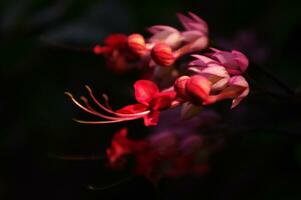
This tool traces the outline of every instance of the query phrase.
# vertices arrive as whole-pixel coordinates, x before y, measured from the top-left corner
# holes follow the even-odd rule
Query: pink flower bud
[[[145,41],[143,36],[139,34],[130,34],[132,35],[128,36],[127,43],[129,48],[135,53],[140,56],[142,56],[146,54],[147,52],[146,46],[145,45]]]
[[[152,50],[151,55],[154,61],[159,65],[161,65],[167,67],[173,64],[174,63],[176,58],[175,57],[172,51],[172,50],[167,44],[163,43],[159,43],[155,45]]]
[[[193,75],[195,76],[191,76],[191,78],[187,81],[186,86],[186,91],[190,98],[190,101],[195,104],[197,105],[201,105],[203,101],[207,99],[209,95],[211,88],[211,83],[206,77],[199,75]]]

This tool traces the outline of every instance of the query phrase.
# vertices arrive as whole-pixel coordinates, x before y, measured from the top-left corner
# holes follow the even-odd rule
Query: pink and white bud
[[[153,59],[157,64],[162,66],[167,67],[171,65],[175,62],[176,58],[173,53],[172,50],[167,44],[163,43],[157,43],[153,48],[151,52],[151,55]]]

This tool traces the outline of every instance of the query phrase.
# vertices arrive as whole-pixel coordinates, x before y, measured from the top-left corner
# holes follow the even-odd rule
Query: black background
[[[301,162],[300,103],[300,66],[301,4],[297,1],[263,1],[259,0],[247,1],[232,0],[222,1],[217,0],[191,1],[130,1],[63,0],[53,1],[31,0],[0,1],[1,10],[0,14],[1,26],[0,111],[1,115],[0,130],[0,199],[121,199],[246,199],[300,199]],[[250,56],[252,62],[258,63],[275,77],[285,83],[285,87],[278,84],[254,65],[249,68],[247,76],[251,84],[251,93],[237,109],[220,111],[223,118],[222,123],[227,125],[227,132],[216,129],[225,140],[224,148],[210,156],[210,172],[202,177],[185,177],[174,179],[163,179],[155,186],[142,177],[133,176],[129,170],[118,172],[107,169],[104,160],[71,161],[59,159],[55,155],[64,155],[103,156],[114,132],[123,125],[95,126],[80,125],[70,120],[75,116],[85,116],[62,94],[67,90],[77,95],[85,94],[84,85],[89,84],[95,91],[108,93],[114,106],[119,107],[132,101],[132,83],[139,77],[137,72],[121,75],[114,74],[105,67],[104,58],[91,54],[91,48],[110,33],[122,32],[127,34],[135,32],[146,33],[144,28],[157,24],[167,24],[179,27],[175,13],[192,11],[201,16],[209,23],[211,38],[215,44],[230,48],[241,33],[248,33],[257,38],[248,45],[240,46],[240,50]],[[145,136],[148,130],[144,128],[141,121],[127,123],[134,137],[141,138]],[[87,189],[87,185],[106,186],[130,176],[134,177],[106,190],[92,191]]]

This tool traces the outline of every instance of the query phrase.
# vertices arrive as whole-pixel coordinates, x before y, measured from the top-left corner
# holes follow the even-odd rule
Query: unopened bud
[[[128,36],[127,43],[129,48],[135,53],[140,56],[142,56],[146,54],[147,50],[145,45],[145,41],[143,36],[139,34],[130,34],[132,35]]]
[[[191,78],[187,76],[182,76],[180,77],[176,80],[174,84],[174,88],[177,94],[177,96],[185,100],[189,99],[188,98],[188,96],[186,90],[186,85],[187,81]]]
[[[195,104],[197,105],[201,105],[203,101],[207,99],[209,95],[211,88],[211,83],[206,77],[199,75],[193,75],[195,76],[191,76],[189,80],[187,81],[186,86],[186,91],[190,98],[190,101]]]
[[[172,50],[167,44],[163,43],[159,43],[155,45],[152,50],[151,55],[153,59],[157,64],[167,67],[173,64],[174,63],[176,58],[173,53]]]

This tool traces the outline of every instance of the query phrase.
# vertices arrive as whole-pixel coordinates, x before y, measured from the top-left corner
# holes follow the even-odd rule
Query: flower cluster
[[[94,95],[90,87],[86,86],[90,97],[97,109],[90,104],[87,98],[81,97],[82,103],[75,99],[70,92],[65,92],[77,106],[86,112],[102,119],[97,121],[76,120],[77,122],[89,124],[101,124],[116,123],[139,119],[143,119],[145,126],[153,126],[158,124],[160,112],[182,106],[187,113],[193,109],[213,104],[220,101],[228,99],[232,100],[232,108],[236,107],[249,93],[249,86],[242,74],[247,70],[249,63],[248,58],[242,53],[236,50],[226,51],[210,47],[208,26],[206,22],[193,13],[186,15],[178,14],[178,18],[183,27],[183,31],[166,25],[156,25],[147,29],[152,35],[147,38],[137,33],[129,35],[119,34],[112,34],[106,38],[103,45],[97,45],[93,48],[95,54],[104,56],[109,68],[120,73],[134,68],[139,69],[146,69],[153,74],[146,79],[138,80],[133,84],[136,102],[119,109],[112,109],[108,102],[108,97],[104,95],[104,103],[100,102]],[[172,142],[167,151],[160,151],[156,144],[162,144],[158,141],[152,144],[152,139],[141,141],[134,141],[127,138],[127,130],[123,129],[114,135],[111,148],[106,151],[110,161],[110,166],[114,167],[119,166],[125,155],[134,154],[137,164],[136,172],[150,177],[157,167],[168,161],[167,165],[172,167],[163,173],[168,174],[181,174],[182,172],[203,169],[204,165],[199,166],[196,162],[195,154],[183,155],[182,146],[190,147],[189,138],[180,138],[173,136],[168,137],[167,141]],[[172,74],[164,73],[163,79],[168,80],[171,84],[163,88],[156,79],[156,71],[171,69]],[[200,137],[196,146],[201,147],[201,137]],[[180,59],[185,56],[190,59]],[[195,138],[199,136],[189,135]],[[164,143],[162,147],[168,145]]]
[[[139,68],[161,66],[168,67],[174,64],[177,59],[186,54],[197,51],[204,50],[208,45],[208,27],[205,21],[204,21],[193,13],[189,13],[189,16],[185,16],[181,14],[177,14],[179,19],[185,30],[180,31],[170,26],[158,25],[148,28],[148,30],[152,35],[146,40],[141,34],[135,33],[128,36],[121,34],[114,34],[107,37],[104,42],[104,46],[96,45],[94,48],[94,53],[98,55],[103,54],[107,61],[109,68],[120,72],[128,70],[135,67]]]

